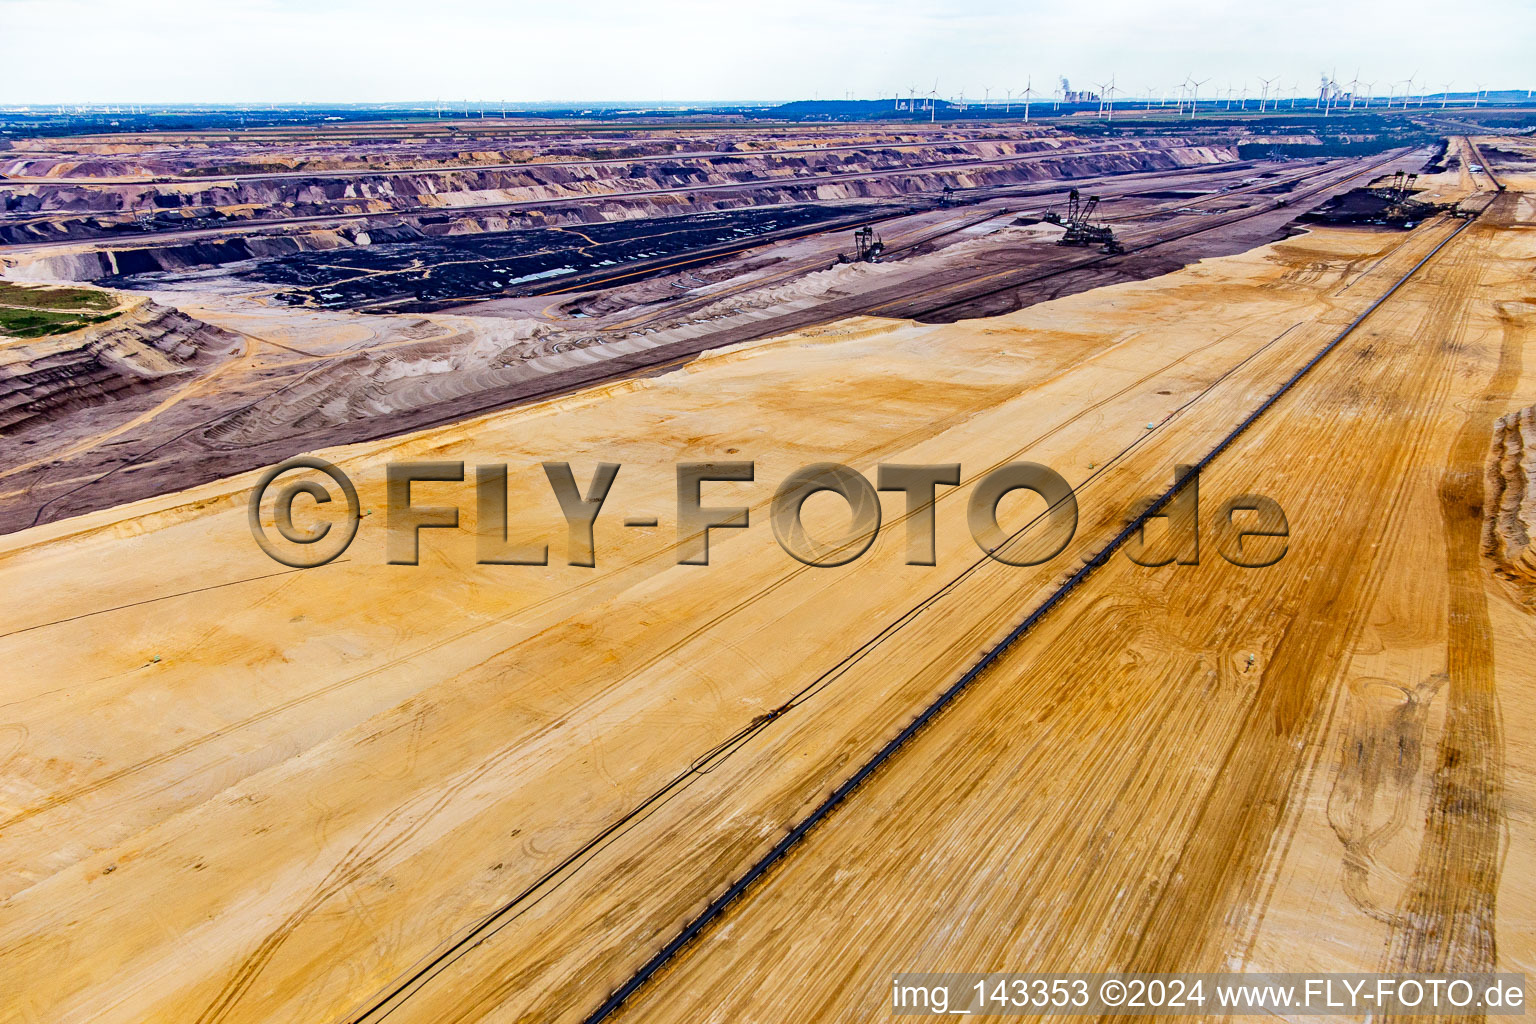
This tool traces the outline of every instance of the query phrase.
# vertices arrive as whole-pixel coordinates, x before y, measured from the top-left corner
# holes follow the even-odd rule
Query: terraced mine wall
[[[686,190],[656,177],[620,179],[630,186],[620,193],[540,186],[525,189],[453,194],[433,193],[439,206],[405,215],[382,211],[352,225],[307,228],[274,226],[270,232],[246,232],[231,238],[176,242],[155,240],[152,232],[94,219],[0,226],[0,240],[16,243],[69,236],[73,225],[92,223],[115,241],[109,250],[31,254],[7,273],[18,280],[59,280],[128,283],[138,275],[184,272],[245,261],[287,257],[302,253],[516,231],[736,211],[751,207],[884,203],[896,200],[937,201],[946,187],[963,190],[1087,177],[1218,165],[1237,161],[1236,147],[1232,146],[1231,145],[1129,144],[1107,151],[1051,153],[1048,159],[1016,159],[962,167],[892,172],[833,180],[775,182],[741,178],[747,187]],[[283,181],[239,187],[303,193],[294,183]],[[201,217],[184,219],[184,227],[229,225],[222,215],[206,225]],[[480,202],[508,202],[508,209],[468,210],[461,208]],[[582,190],[585,198],[564,202],[548,197]],[[356,188],[357,182],[327,182],[327,189]],[[519,207],[510,204],[531,200],[540,205]],[[441,171],[421,177],[439,179]],[[649,195],[623,194],[651,190]],[[396,179],[380,178],[380,186]]]
[[[0,347],[0,431],[16,433],[51,422],[60,412],[100,404],[150,389],[202,370],[230,353],[239,340],[234,335],[146,299],[113,321],[60,336]]]
[[[727,153],[675,162],[542,164],[496,169],[451,169],[324,178],[302,176],[210,182],[95,184],[31,182],[1,191],[8,220],[0,224],[0,242],[11,244],[141,237],[159,231],[214,228],[306,217],[398,214],[420,219],[417,226],[428,227],[435,212],[457,223],[460,209],[488,205],[608,199],[615,205],[589,211],[583,219],[598,220],[633,214],[651,216],[677,204],[696,209],[769,202],[877,198],[971,187],[1187,167],[1239,159],[1233,145],[1189,145],[1176,140],[1116,140],[1084,146],[1048,139],[930,146],[917,150],[880,146],[852,151],[788,154]],[[729,190],[736,185],[752,191],[752,198],[689,193],[689,189]]]
[[[988,127],[982,136],[977,128],[944,125],[847,127],[755,126],[737,135],[670,125],[660,134],[653,125],[643,129],[583,131],[572,125],[551,134],[537,134],[529,122],[504,122],[487,126],[403,124],[224,133],[158,131],[142,135],[118,133],[62,139],[49,138],[17,139],[0,145],[15,155],[0,166],[0,175],[68,178],[131,175],[225,176],[246,173],[390,170],[438,164],[448,167],[545,162],[566,159],[636,159],[712,152],[751,153],[792,147],[810,149],[840,146],[924,145],[1041,138],[1047,134],[1037,126]]]
[[[1127,230],[1163,242],[1110,261],[1039,243],[1050,236],[1017,225],[875,266],[859,264],[818,271],[783,284],[724,291],[707,305],[670,308],[671,283],[657,283],[666,297],[654,320],[610,329],[584,320],[559,327],[536,321],[472,315],[449,325],[404,317],[366,326],[387,343],[330,360],[280,370],[281,356],[260,359],[247,370],[231,364],[218,389],[209,389],[114,443],[70,461],[68,473],[41,470],[12,481],[10,501],[0,504],[0,533],[276,462],[299,450],[388,436],[636,373],[701,351],[865,314],[933,323],[992,316],[1089,288],[1155,276],[1204,258],[1243,251],[1285,235],[1291,218],[1349,172],[1379,174],[1375,162],[1353,166],[1294,169],[1308,179],[1303,200],[1283,209],[1241,194],[1221,202],[1234,211],[1222,217],[1172,211],[1170,219]],[[366,271],[370,260],[391,260],[411,246],[386,244],[372,225],[373,245],[299,254],[293,265],[325,285],[325,264]],[[1185,184],[1208,180],[1209,197],[1245,180],[1259,185],[1273,171],[1233,162],[1176,175]],[[564,315],[600,316],[657,301],[641,293],[615,298],[616,288],[599,301],[616,303],[589,313],[588,297]],[[256,268],[253,262],[189,282],[193,289],[243,288],[228,279]],[[661,230],[657,221],[630,220],[601,225],[605,229]],[[332,326],[348,318],[319,310],[294,319]],[[959,225],[990,214],[966,209],[941,212]],[[462,235],[432,241],[501,244],[494,235]],[[1000,269],[1011,267],[1015,277],[995,285],[978,282]],[[1132,191],[1156,184],[1138,179],[1112,187]],[[238,242],[253,247],[273,240],[251,233]],[[580,233],[602,242],[606,231],[583,226]],[[1055,186],[1019,190],[1037,196],[1063,190]],[[236,395],[239,408],[218,405]],[[903,279],[916,294],[905,301]],[[110,486],[93,482],[110,471]],[[143,409],[148,397],[127,404]]]

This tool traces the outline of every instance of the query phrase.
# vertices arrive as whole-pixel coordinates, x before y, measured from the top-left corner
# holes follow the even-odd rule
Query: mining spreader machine
[[[867,225],[854,232],[855,244],[855,251],[852,255],[844,253],[838,255],[838,262],[842,264],[855,263],[878,263],[885,252],[885,243],[875,233],[872,227]]]
[[[1041,217],[1045,221],[1064,226],[1065,230],[1057,245],[1083,247],[1098,245],[1104,254],[1118,254],[1126,251],[1115,237],[1112,229],[1108,225],[1091,223],[1101,198],[1095,195],[1084,200],[1077,188],[1070,189],[1065,216],[1053,209],[1045,212]]]

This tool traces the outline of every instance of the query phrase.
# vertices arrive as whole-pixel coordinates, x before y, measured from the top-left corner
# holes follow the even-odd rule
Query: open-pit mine
[[[1536,352],[1536,111],[1406,110],[1177,119],[1147,116],[836,121],[734,116],[300,120],[0,135],[0,1021],[30,1022],[852,1022],[887,1018],[895,975],[914,972],[1536,974]]]

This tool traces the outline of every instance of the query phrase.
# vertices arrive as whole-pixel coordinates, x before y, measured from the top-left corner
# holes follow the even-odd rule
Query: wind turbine
[[[1441,109],[1445,109],[1448,98],[1448,92],[1451,82],[1448,81],[1443,83],[1442,100]]]
[[[1210,79],[1202,80],[1194,80],[1191,76],[1190,83],[1192,87],[1191,92],[1191,106],[1190,113],[1191,119],[1194,119],[1197,113],[1198,101],[1198,88],[1202,85],[1210,81]]]
[[[1156,93],[1156,87],[1153,85],[1146,85],[1147,92],[1146,109],[1149,113],[1152,108],[1153,100]]]
[[[1268,94],[1270,85],[1278,80],[1279,76],[1265,79],[1261,75],[1260,80],[1263,84],[1263,89],[1261,99],[1260,112],[1264,112],[1266,107]]]
[[[1480,82],[1476,83],[1477,88],[1474,97],[1474,110],[1478,107],[1483,97],[1484,89],[1484,84]]]
[[[1032,76],[1028,76],[1026,87],[1022,94],[1025,101],[1025,114],[1024,121],[1027,125],[1030,119],[1030,98],[1033,92],[1032,87]]]
[[[1359,73],[1359,69],[1357,66],[1357,71],[1355,77],[1351,83],[1350,102],[1349,109],[1354,110],[1356,97],[1360,81],[1358,77]]]
[[[1101,115],[1107,113],[1107,120],[1113,121],[1113,96],[1118,91],[1113,74],[1109,83],[1094,83],[1100,91],[1100,106],[1099,111]]]

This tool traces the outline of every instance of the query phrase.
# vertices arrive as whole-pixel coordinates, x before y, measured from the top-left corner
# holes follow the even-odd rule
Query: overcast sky
[[[1151,0],[960,2],[900,0],[598,0],[538,4],[477,0],[0,0],[0,103],[489,100],[769,100],[884,96],[911,88],[970,97],[1033,85],[1047,94],[1062,74],[1078,88],[1115,76],[1123,95],[1169,88],[1189,74],[1210,81],[1201,92],[1275,76],[1315,94],[1320,73],[1336,69],[1342,81],[1376,79],[1376,93],[1415,73],[1425,89],[1536,86],[1536,4],[1529,0],[1473,0],[1461,6],[1421,0],[1288,0],[1282,3]]]

